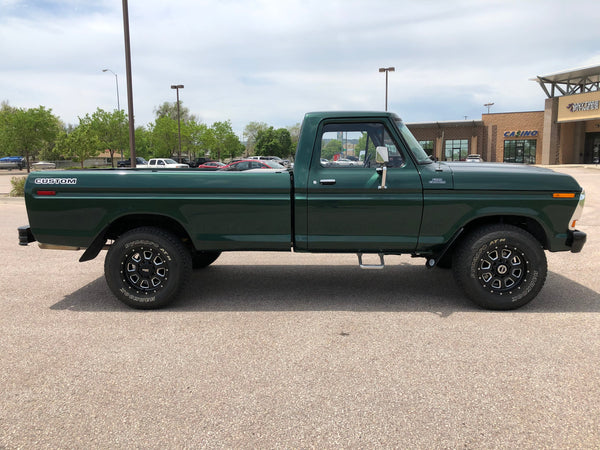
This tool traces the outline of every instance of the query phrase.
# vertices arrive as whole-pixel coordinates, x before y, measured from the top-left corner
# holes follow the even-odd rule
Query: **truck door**
[[[369,252],[410,252],[416,248],[421,220],[423,199],[421,178],[415,166],[402,147],[398,137],[393,135],[383,122],[375,121],[337,120],[321,124],[310,169],[307,190],[307,246],[310,251]],[[390,155],[385,186],[382,186],[382,165],[376,162],[376,146],[387,146]]]

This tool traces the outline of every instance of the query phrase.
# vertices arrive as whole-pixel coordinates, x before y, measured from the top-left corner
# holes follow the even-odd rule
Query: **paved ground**
[[[4,197],[8,196],[12,189],[12,186],[10,180],[14,177],[18,178],[27,176],[27,170],[14,170],[0,169],[0,197]]]
[[[290,448],[377,447],[430,448],[599,448],[600,438],[600,172],[575,168],[563,170],[576,176],[587,189],[588,200],[580,228],[588,233],[588,242],[581,254],[548,254],[550,274],[544,290],[533,303],[516,312],[490,312],[477,309],[462,297],[447,270],[425,270],[423,261],[404,257],[389,258],[392,266],[383,271],[360,271],[351,256],[322,256],[267,253],[234,253],[223,256],[214,266],[197,273],[180,302],[167,310],[143,312],[125,308],[111,296],[103,278],[103,258],[80,264],[78,252],[42,251],[36,246],[18,247],[15,228],[28,222],[22,200],[0,198],[0,253],[3,261],[0,280],[0,448],[179,448],[183,447]]]

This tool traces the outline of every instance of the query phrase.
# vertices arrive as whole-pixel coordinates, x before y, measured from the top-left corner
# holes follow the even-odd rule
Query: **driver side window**
[[[320,162],[323,167],[350,168],[375,168],[379,166],[376,162],[376,146],[387,146],[390,157],[389,167],[401,167],[404,161],[402,155],[383,124],[374,122],[372,123],[332,123],[324,125],[321,136],[321,147]]]

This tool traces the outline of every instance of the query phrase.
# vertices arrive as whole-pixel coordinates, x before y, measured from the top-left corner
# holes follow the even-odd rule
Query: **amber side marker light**
[[[553,193],[553,198],[575,198],[575,193]]]

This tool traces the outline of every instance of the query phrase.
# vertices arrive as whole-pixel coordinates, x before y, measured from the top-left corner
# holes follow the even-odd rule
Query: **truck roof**
[[[354,118],[358,117],[365,118],[374,118],[389,117],[394,119],[399,117],[398,115],[392,112],[380,111],[316,111],[306,113],[305,118],[313,118],[317,119],[332,118]]]

